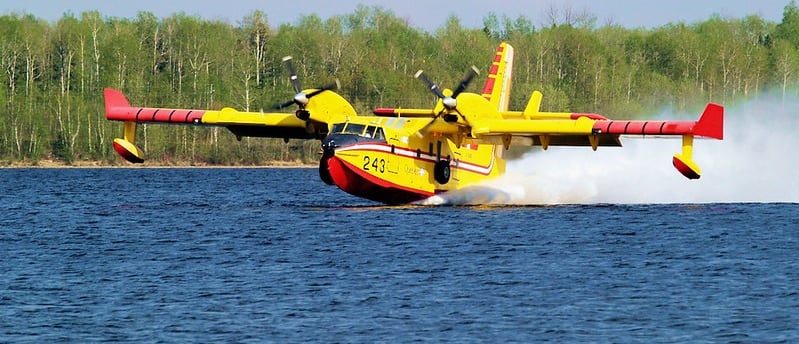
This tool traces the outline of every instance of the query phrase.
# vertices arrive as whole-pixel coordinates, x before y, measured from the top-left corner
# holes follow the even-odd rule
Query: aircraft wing
[[[638,136],[682,136],[682,153],[673,155],[673,164],[677,170],[689,179],[698,179],[701,173],[699,168],[692,158],[694,136],[698,137],[723,140],[723,106],[709,102],[698,121],[613,121],[596,114],[534,113],[527,115],[520,114],[527,119],[513,119],[497,118],[472,121],[471,135],[487,142],[500,142],[507,146],[516,141],[532,145],[539,145],[546,149],[550,146],[590,146],[595,150],[600,146],[622,146],[619,137],[623,135]]]
[[[141,123],[181,124],[219,126],[225,127],[239,137],[246,136],[307,139],[319,138],[317,133],[309,130],[307,122],[298,118],[294,113],[276,113],[244,112],[229,108],[224,108],[220,110],[201,110],[137,107],[131,106],[126,98],[120,91],[112,89],[104,89],[106,116],[108,120]]]
[[[473,121],[472,135],[476,137],[497,136],[510,136],[534,139],[534,144],[546,147],[551,145],[572,146],[620,146],[618,139],[620,135],[643,136],[688,136],[723,139],[723,107],[717,104],[709,103],[700,118],[696,121],[620,121],[610,120],[600,115],[577,113],[570,114],[564,113],[539,113],[531,115],[528,119],[514,118],[498,118]]]
[[[106,118],[111,121],[117,121],[143,123],[182,124],[220,126],[225,127],[238,136],[274,137],[281,138],[296,138],[301,139],[320,138],[313,132],[309,132],[307,122],[300,119],[293,113],[271,113],[239,111],[231,108],[224,108],[220,110],[200,110],[136,107],[132,106],[121,92],[113,89],[108,88],[104,90]]]
[[[143,162],[142,153],[135,145],[136,127],[138,123],[179,124],[205,126],[218,126],[225,127],[238,137],[268,137],[288,139],[321,139],[327,134],[329,122],[342,121],[345,116],[357,116],[349,103],[334,92],[314,92],[315,96],[311,99],[306,99],[306,104],[295,113],[269,113],[240,111],[230,108],[214,110],[155,108],[131,106],[122,92],[107,87],[104,91],[106,119],[125,122],[124,138],[114,140],[114,148],[122,157],[131,162],[138,163]],[[305,115],[304,119],[299,117]]]

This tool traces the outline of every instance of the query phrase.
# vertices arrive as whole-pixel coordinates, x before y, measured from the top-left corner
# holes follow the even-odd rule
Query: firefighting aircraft
[[[695,136],[723,140],[723,107],[709,102],[698,121],[616,121],[591,113],[541,112],[542,94],[535,90],[523,111],[508,111],[513,60],[513,47],[504,41],[497,51],[481,94],[464,92],[479,71],[474,67],[454,90],[441,89],[420,70],[416,75],[438,99],[434,107],[427,109],[376,108],[371,115],[358,115],[349,102],[336,93],[338,82],[320,88],[303,90],[289,56],[284,58],[296,96],[278,108],[297,106],[295,113],[242,112],[229,107],[218,110],[197,110],[133,107],[121,92],[111,89],[104,90],[107,120],[124,121],[124,137],[114,139],[114,149],[131,164],[144,162],[141,150],[135,146],[137,125],[141,123],[157,123],[222,126],[238,137],[268,137],[288,139],[321,139],[321,158],[319,164],[319,176],[324,183],[335,186],[353,195],[388,204],[411,203],[499,176],[505,171],[504,152],[512,145],[539,146],[545,150],[552,146],[586,146],[596,150],[601,146],[621,146],[620,136],[682,136],[682,152],[673,156],[673,166],[688,179],[700,178],[700,169],[691,157]]]

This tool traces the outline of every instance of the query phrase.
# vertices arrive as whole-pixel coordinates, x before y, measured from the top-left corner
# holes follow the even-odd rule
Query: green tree
[[[794,0],[790,0],[792,1],[784,7],[783,17],[781,22],[777,24],[773,34],[776,39],[782,39],[794,45],[794,47],[799,48],[799,9]]]

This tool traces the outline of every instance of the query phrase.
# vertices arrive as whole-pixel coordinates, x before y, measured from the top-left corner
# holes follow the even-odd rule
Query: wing
[[[620,121],[610,120],[601,115],[588,113],[561,113],[541,112],[503,113],[503,117],[477,121],[472,130],[473,135],[481,137],[511,135],[517,138],[526,138],[532,140],[534,145],[540,145],[545,148],[556,145],[569,146],[591,146],[595,149],[599,146],[620,146],[618,139],[620,135],[645,136],[691,136],[718,139],[723,139],[723,107],[717,104],[709,103],[698,121]]]
[[[544,150],[552,146],[584,146],[591,147],[595,150],[601,146],[621,146],[620,136],[671,136],[682,137],[682,153],[673,155],[673,163],[680,173],[690,179],[698,179],[702,173],[692,157],[693,141],[695,136],[723,140],[723,106],[709,102],[700,118],[695,121],[614,121],[598,114],[586,113],[572,113],[540,112],[538,108],[542,97],[536,90],[524,111],[497,111],[496,106],[478,94],[464,93],[457,98],[457,107],[442,110],[444,114],[438,115],[420,131],[449,135],[459,142],[466,138],[473,142],[508,146],[515,145],[541,146]],[[439,112],[442,107],[439,103],[435,111],[417,109],[380,109],[380,114],[386,116],[391,115],[411,117],[427,117]]]
[[[137,107],[131,106],[122,92],[108,88],[104,90],[106,116],[108,120],[125,122],[124,138],[114,139],[114,148],[125,159],[134,163],[143,163],[142,153],[135,145],[136,127],[138,123],[176,124],[225,127],[238,137],[267,137],[289,139],[322,139],[327,133],[329,124],[343,120],[348,116],[356,116],[355,111],[347,101],[332,91],[320,92],[306,102],[297,113],[270,113],[237,111],[231,108],[224,108],[220,110],[201,110]]]
[[[682,153],[673,155],[673,163],[676,169],[689,179],[698,179],[701,174],[699,167],[693,160],[692,155],[694,137],[723,140],[723,106],[709,102],[698,120],[694,121],[614,121],[597,114],[585,113],[559,113],[538,111],[542,95],[535,91],[526,109],[521,112],[500,112],[501,116],[478,116],[472,120],[471,135],[485,142],[501,143],[507,146],[514,142],[531,145],[539,145],[546,149],[550,146],[590,146],[595,150],[600,146],[622,146],[619,139],[621,135],[638,136],[682,136]],[[466,108],[461,112],[468,112]]]

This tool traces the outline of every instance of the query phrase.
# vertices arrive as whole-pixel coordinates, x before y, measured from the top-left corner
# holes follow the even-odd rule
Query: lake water
[[[596,204],[547,206],[505,206],[386,207],[350,196],[319,181],[315,169],[0,169],[0,342],[279,342],[640,342],[799,342],[799,207],[796,203]]]

